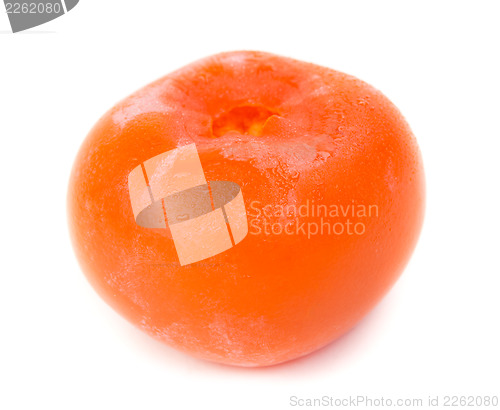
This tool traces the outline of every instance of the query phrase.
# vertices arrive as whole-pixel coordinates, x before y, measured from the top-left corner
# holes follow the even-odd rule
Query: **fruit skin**
[[[145,87],[116,105],[96,123],[78,153],[70,178],[68,197],[68,218],[73,245],[82,268],[93,287],[117,311],[135,325],[169,345],[203,359],[240,366],[266,366],[297,358],[324,346],[349,330],[381,300],[402,272],[416,244],[424,216],[424,175],[420,152],[412,132],[397,108],[380,92],[357,78],[319,66],[262,52],[241,51],[220,54],[197,61]],[[172,240],[167,237],[166,230],[142,228],[135,223],[130,203],[127,182],[129,171],[157,154],[195,142],[207,180],[231,180],[241,186],[250,223],[263,223],[264,215],[257,217],[256,204],[274,209],[281,204],[376,204],[379,216],[363,219],[367,231],[362,235],[258,235],[250,233],[236,246],[207,260],[180,267]],[[299,217],[299,223],[319,223],[319,217],[310,215]],[[269,217],[269,223],[293,222],[296,218]]]

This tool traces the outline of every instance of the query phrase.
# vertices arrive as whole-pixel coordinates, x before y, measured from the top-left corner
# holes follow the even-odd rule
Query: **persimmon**
[[[402,272],[416,244],[422,224],[424,208],[424,171],[417,142],[402,114],[381,92],[357,78],[328,68],[263,52],[241,51],[218,54],[193,63],[158,80],[121,101],[98,121],[79,150],[70,178],[68,196],[69,227],[76,255],[88,280],[105,301],[138,328],[173,347],[200,358],[233,365],[264,367],[300,357],[328,344],[356,325],[386,294]],[[171,164],[187,154],[196,171],[180,171]],[[217,219],[192,223],[187,234],[172,216],[174,212],[183,223],[217,215]],[[180,240],[188,241],[184,251],[192,254],[181,264]],[[242,201],[233,215],[228,204],[236,198]],[[189,195],[177,187],[177,182],[189,190]],[[221,233],[225,240],[210,239]],[[154,179],[163,172],[163,179]]]

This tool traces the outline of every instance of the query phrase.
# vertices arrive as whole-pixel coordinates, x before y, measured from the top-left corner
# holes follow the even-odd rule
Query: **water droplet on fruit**
[[[289,170],[287,166],[283,165],[282,161],[278,161],[278,165],[271,170],[272,174],[276,177],[276,182],[281,186],[287,188],[293,188],[296,184],[300,177],[300,172],[297,170]]]
[[[290,178],[292,182],[296,183],[300,177],[300,172],[298,171],[292,171],[290,174]]]
[[[325,151],[319,151],[317,154],[317,159],[323,162],[327,160],[332,155],[329,152]]]

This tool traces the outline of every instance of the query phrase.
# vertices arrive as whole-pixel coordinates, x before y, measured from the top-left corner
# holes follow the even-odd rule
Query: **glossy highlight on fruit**
[[[291,360],[326,346],[357,324],[386,294],[402,272],[416,244],[422,224],[424,209],[424,177],[422,159],[414,136],[398,109],[379,91],[360,80],[331,69],[263,52],[239,51],[219,54],[195,62],[150,84],[117,104],[96,123],[79,150],[70,178],[68,197],[69,225],[75,252],[86,277],[107,303],[137,327],[170,346],[200,358],[239,366],[267,366]],[[134,217],[128,183],[129,174],[150,159],[195,143],[206,181],[230,181],[240,188],[248,222],[248,233],[240,242],[221,253],[181,266],[171,234],[167,228],[139,226]]]

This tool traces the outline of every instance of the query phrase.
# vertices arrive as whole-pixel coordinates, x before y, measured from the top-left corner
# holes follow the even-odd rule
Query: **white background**
[[[0,291],[0,409],[291,409],[290,396],[306,397],[367,395],[373,398],[424,398],[451,395],[500,395],[500,338],[499,331],[500,295],[500,200],[500,78],[500,2],[490,1],[365,1],[235,1],[82,0],[69,14],[28,32],[12,34],[3,8],[0,17],[1,260]],[[88,130],[109,107],[138,88],[175,69],[212,53],[238,49],[264,50],[320,64],[355,75],[383,91],[402,110],[419,141],[425,162],[428,198],[425,225],[417,248],[404,274],[382,303],[346,336],[315,354],[283,365],[260,369],[233,368],[195,360],[156,342],[132,327],[100,300],[81,273],[70,244],[66,225],[66,191],[72,161]]]

